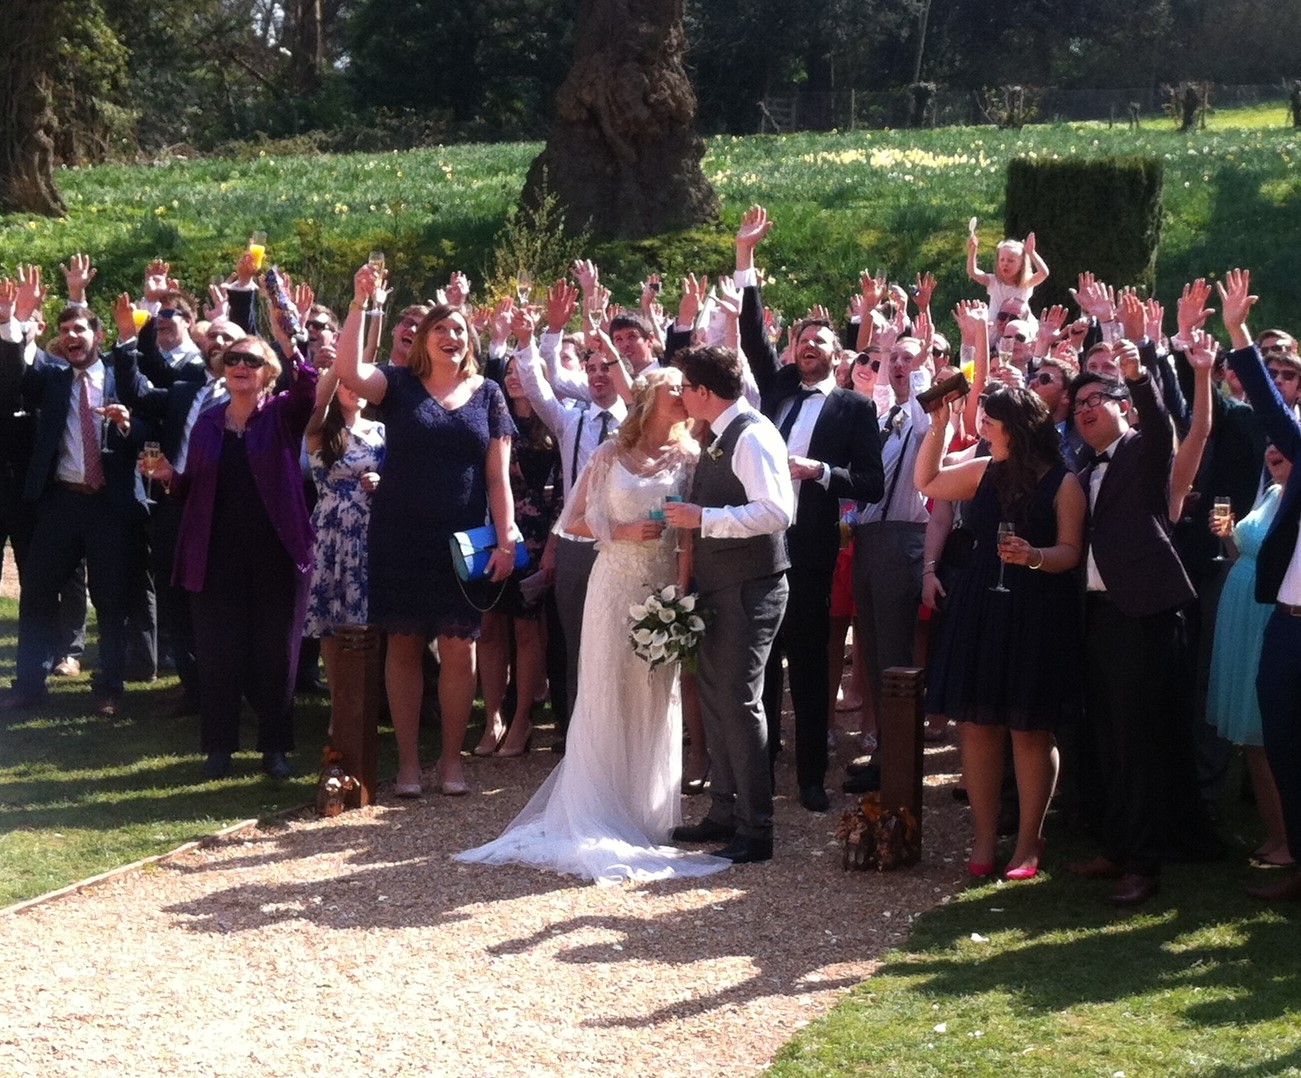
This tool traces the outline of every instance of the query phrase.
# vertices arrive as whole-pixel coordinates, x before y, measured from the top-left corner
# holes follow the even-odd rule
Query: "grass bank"
[[[716,273],[730,265],[730,233],[745,205],[762,201],[778,223],[763,249],[773,303],[796,311],[817,300],[841,307],[859,268],[881,266],[900,277],[931,267],[941,279],[937,299],[942,308],[975,291],[963,274],[964,225],[972,214],[983,220],[987,249],[1001,224],[1005,165],[1011,157],[1152,154],[1164,159],[1166,220],[1158,274],[1158,294],[1170,302],[1186,279],[1233,265],[1252,266],[1262,297],[1260,322],[1301,325],[1301,300],[1292,284],[1301,274],[1301,249],[1279,239],[1301,231],[1301,134],[1284,125],[1281,107],[1216,112],[1208,130],[1182,135],[1155,121],[1136,131],[1094,123],[1033,126],[1014,132],[985,127],[714,138],[703,163],[725,206],[722,225],[636,243],[600,245],[593,250],[620,299],[630,301],[637,281],[652,269],[673,279],[690,269]],[[138,285],[142,264],[155,255],[166,257],[187,284],[202,287],[213,273],[226,273],[251,229],[268,231],[275,257],[312,280],[333,303],[344,297],[352,270],[373,246],[388,251],[401,296],[426,295],[456,267],[480,279],[490,250],[538,144],[452,146],[397,154],[262,156],[64,170],[58,180],[71,208],[66,220],[0,217],[0,271],[22,258],[41,262],[50,273],[73,250],[93,251],[100,260],[99,298]]]

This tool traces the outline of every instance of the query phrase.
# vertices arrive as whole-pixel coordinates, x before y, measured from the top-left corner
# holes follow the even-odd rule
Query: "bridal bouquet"
[[[676,584],[652,592],[643,602],[630,606],[630,640],[634,654],[648,663],[651,669],[668,662],[680,662],[693,670],[696,651],[705,631],[705,621],[697,605],[697,596],[693,594],[680,595]]]

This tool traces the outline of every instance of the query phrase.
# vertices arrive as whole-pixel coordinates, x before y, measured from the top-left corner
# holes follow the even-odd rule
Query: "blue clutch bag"
[[[454,569],[459,579],[464,581],[486,580],[487,564],[497,544],[496,528],[490,525],[485,526],[454,533],[449,540]],[[516,569],[526,568],[529,563],[529,555],[518,528],[514,526],[511,537],[516,541],[514,563]]]

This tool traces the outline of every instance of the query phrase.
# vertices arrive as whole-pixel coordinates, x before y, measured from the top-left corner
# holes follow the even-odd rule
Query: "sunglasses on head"
[[[227,352],[223,359],[224,366],[229,367],[241,364],[250,369],[259,369],[265,365],[266,359],[259,354],[243,351]]]

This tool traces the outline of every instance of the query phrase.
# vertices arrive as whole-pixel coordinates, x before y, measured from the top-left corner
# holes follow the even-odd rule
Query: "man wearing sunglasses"
[[[1296,340],[1282,330],[1266,330],[1258,336],[1258,346],[1270,377],[1287,407],[1300,419],[1301,413],[1301,358],[1297,355]]]

